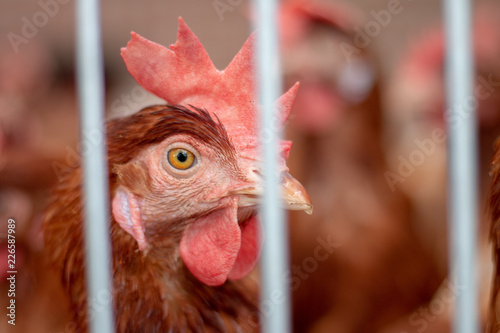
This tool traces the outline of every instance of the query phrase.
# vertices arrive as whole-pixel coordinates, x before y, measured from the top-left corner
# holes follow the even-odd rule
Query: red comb
[[[251,35],[226,69],[218,70],[214,65],[200,41],[185,23],[183,19],[179,17],[179,28],[176,43],[168,48],[150,41],[132,32],[132,40],[121,50],[121,54],[130,73],[138,82],[145,89],[164,99],[170,104],[174,105],[179,104],[197,106],[217,115],[225,127],[233,143],[238,150],[257,147],[257,121],[258,103],[256,99],[253,54],[254,34]],[[277,104],[280,113],[278,117],[281,126],[288,118],[298,86],[297,84],[278,99]]]

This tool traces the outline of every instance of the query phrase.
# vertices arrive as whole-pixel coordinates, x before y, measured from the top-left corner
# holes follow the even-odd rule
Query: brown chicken
[[[419,240],[441,273],[446,277],[449,261],[448,255],[447,190],[447,155],[446,118],[449,114],[445,104],[444,68],[445,46],[445,37],[443,27],[437,26],[426,32],[410,43],[394,73],[388,93],[390,127],[388,138],[390,171],[402,177],[394,179],[393,186],[408,194],[415,206],[413,226]],[[494,142],[500,131],[500,67],[497,60],[500,55],[500,7],[494,2],[476,6],[475,11],[473,29],[473,51],[475,62],[475,78],[473,95],[466,99],[473,97],[477,107],[476,114],[466,107],[462,117],[472,117],[477,115],[478,125],[479,208],[478,225],[479,232],[478,257],[478,280],[480,288],[480,320],[482,328],[486,325],[490,300],[492,271],[491,250],[489,240],[489,220],[486,212],[487,201],[491,178],[489,174]],[[408,316],[403,317],[400,325],[395,326],[390,332],[398,332],[412,328],[424,329],[428,332],[446,332],[450,331],[453,302],[445,302],[446,310],[431,310],[431,316],[435,319],[424,324],[408,325]],[[430,304],[444,303],[438,291]],[[443,288],[449,282],[447,278],[443,284]],[[435,133],[443,133],[437,137]]]
[[[381,145],[382,118],[377,64],[367,48],[347,57],[342,51],[342,45],[353,45],[355,33],[352,29],[358,24],[356,11],[330,2],[316,1],[293,1],[284,3],[282,10],[287,26],[300,26],[300,34],[286,37],[283,52],[285,73],[289,83],[300,80],[301,88],[297,96],[287,133],[295,145],[289,161],[290,170],[301,179],[315,205],[315,213],[311,216],[291,214],[291,233],[294,310],[295,332],[376,332],[388,323],[430,299],[439,282],[436,271],[416,239],[411,228],[407,202],[400,192],[391,190],[383,175],[387,169]],[[326,255],[321,252],[321,244],[328,239],[338,246]]]
[[[171,104],[148,107],[130,116],[110,121],[107,126],[109,162],[110,195],[112,215],[110,221],[113,261],[113,291],[117,332],[246,332],[258,330],[257,286],[254,279],[243,279],[254,267],[259,256],[261,242],[257,205],[262,191],[257,130],[257,103],[255,95],[252,46],[254,38],[250,37],[228,67],[222,71],[217,70],[198,39],[180,18],[177,43],[169,49],[149,41],[134,33],[122,55],[129,71],[142,86]],[[86,331],[88,314],[98,310],[87,306],[84,277],[85,264],[82,233],[81,170],[77,168],[67,174],[57,189],[45,222],[45,241],[52,266],[58,270],[68,294],[78,331]],[[288,208],[309,211],[311,207],[307,194],[300,184],[288,174],[285,161],[291,146],[290,142],[282,142],[279,166],[283,179],[283,198]],[[297,85],[277,101],[280,124],[284,122],[292,105]]]

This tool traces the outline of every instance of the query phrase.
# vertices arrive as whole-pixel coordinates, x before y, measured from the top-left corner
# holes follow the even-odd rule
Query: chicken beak
[[[308,214],[312,214],[313,207],[308,194],[304,187],[294,178],[287,172],[283,172],[282,175],[281,189],[282,193],[282,198],[285,208],[291,210],[303,210]],[[249,186],[231,193],[233,194],[240,195],[239,206],[242,207],[253,206],[261,202],[262,192],[261,186]]]
[[[282,195],[287,209],[292,210],[302,210],[307,214],[311,215],[313,211],[313,207],[307,192],[300,182],[291,176],[287,171],[282,174]]]

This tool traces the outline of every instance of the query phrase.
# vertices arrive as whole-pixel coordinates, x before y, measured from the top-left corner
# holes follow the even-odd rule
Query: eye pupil
[[[188,157],[187,153],[184,151],[182,151],[178,153],[177,156],[178,161],[182,162],[183,163],[187,161]]]
[[[168,151],[167,157],[169,165],[176,169],[181,170],[186,170],[192,167],[196,162],[196,156],[190,151],[186,149],[180,148],[175,148]]]

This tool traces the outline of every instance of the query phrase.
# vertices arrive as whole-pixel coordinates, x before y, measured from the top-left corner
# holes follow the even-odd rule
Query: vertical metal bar
[[[264,193],[261,213],[265,238],[261,263],[261,319],[263,332],[290,332],[289,288],[284,278],[289,262],[288,258],[287,227],[280,196],[281,194],[278,186],[280,179],[278,172],[278,160],[279,152],[278,145],[280,137],[279,131],[272,125],[276,123],[276,112],[273,103],[280,95],[282,85],[280,71],[279,46],[277,28],[277,2],[273,0],[256,0],[257,36],[257,63],[260,101],[262,106],[261,119],[261,139],[263,151],[263,161]]]
[[[81,127],[81,142],[83,162],[83,187],[85,214],[85,240],[87,291],[88,295],[87,301],[89,318],[89,327],[91,332],[109,333],[114,332],[114,328],[111,291],[111,254],[109,242],[109,194],[106,140],[104,121],[104,84],[102,51],[100,33],[100,27],[99,0],[78,0],[76,9],[77,39],[77,72]]]
[[[446,71],[449,144],[449,173],[450,259],[450,271],[451,281],[457,289],[457,295],[454,319],[454,332],[461,333],[473,333],[479,331],[478,318],[478,296],[476,270],[474,262],[476,257],[477,227],[478,215],[477,144],[477,122],[475,112],[476,102],[473,91],[473,64],[471,36],[471,5],[469,0],[446,0],[444,8],[447,45]]]

